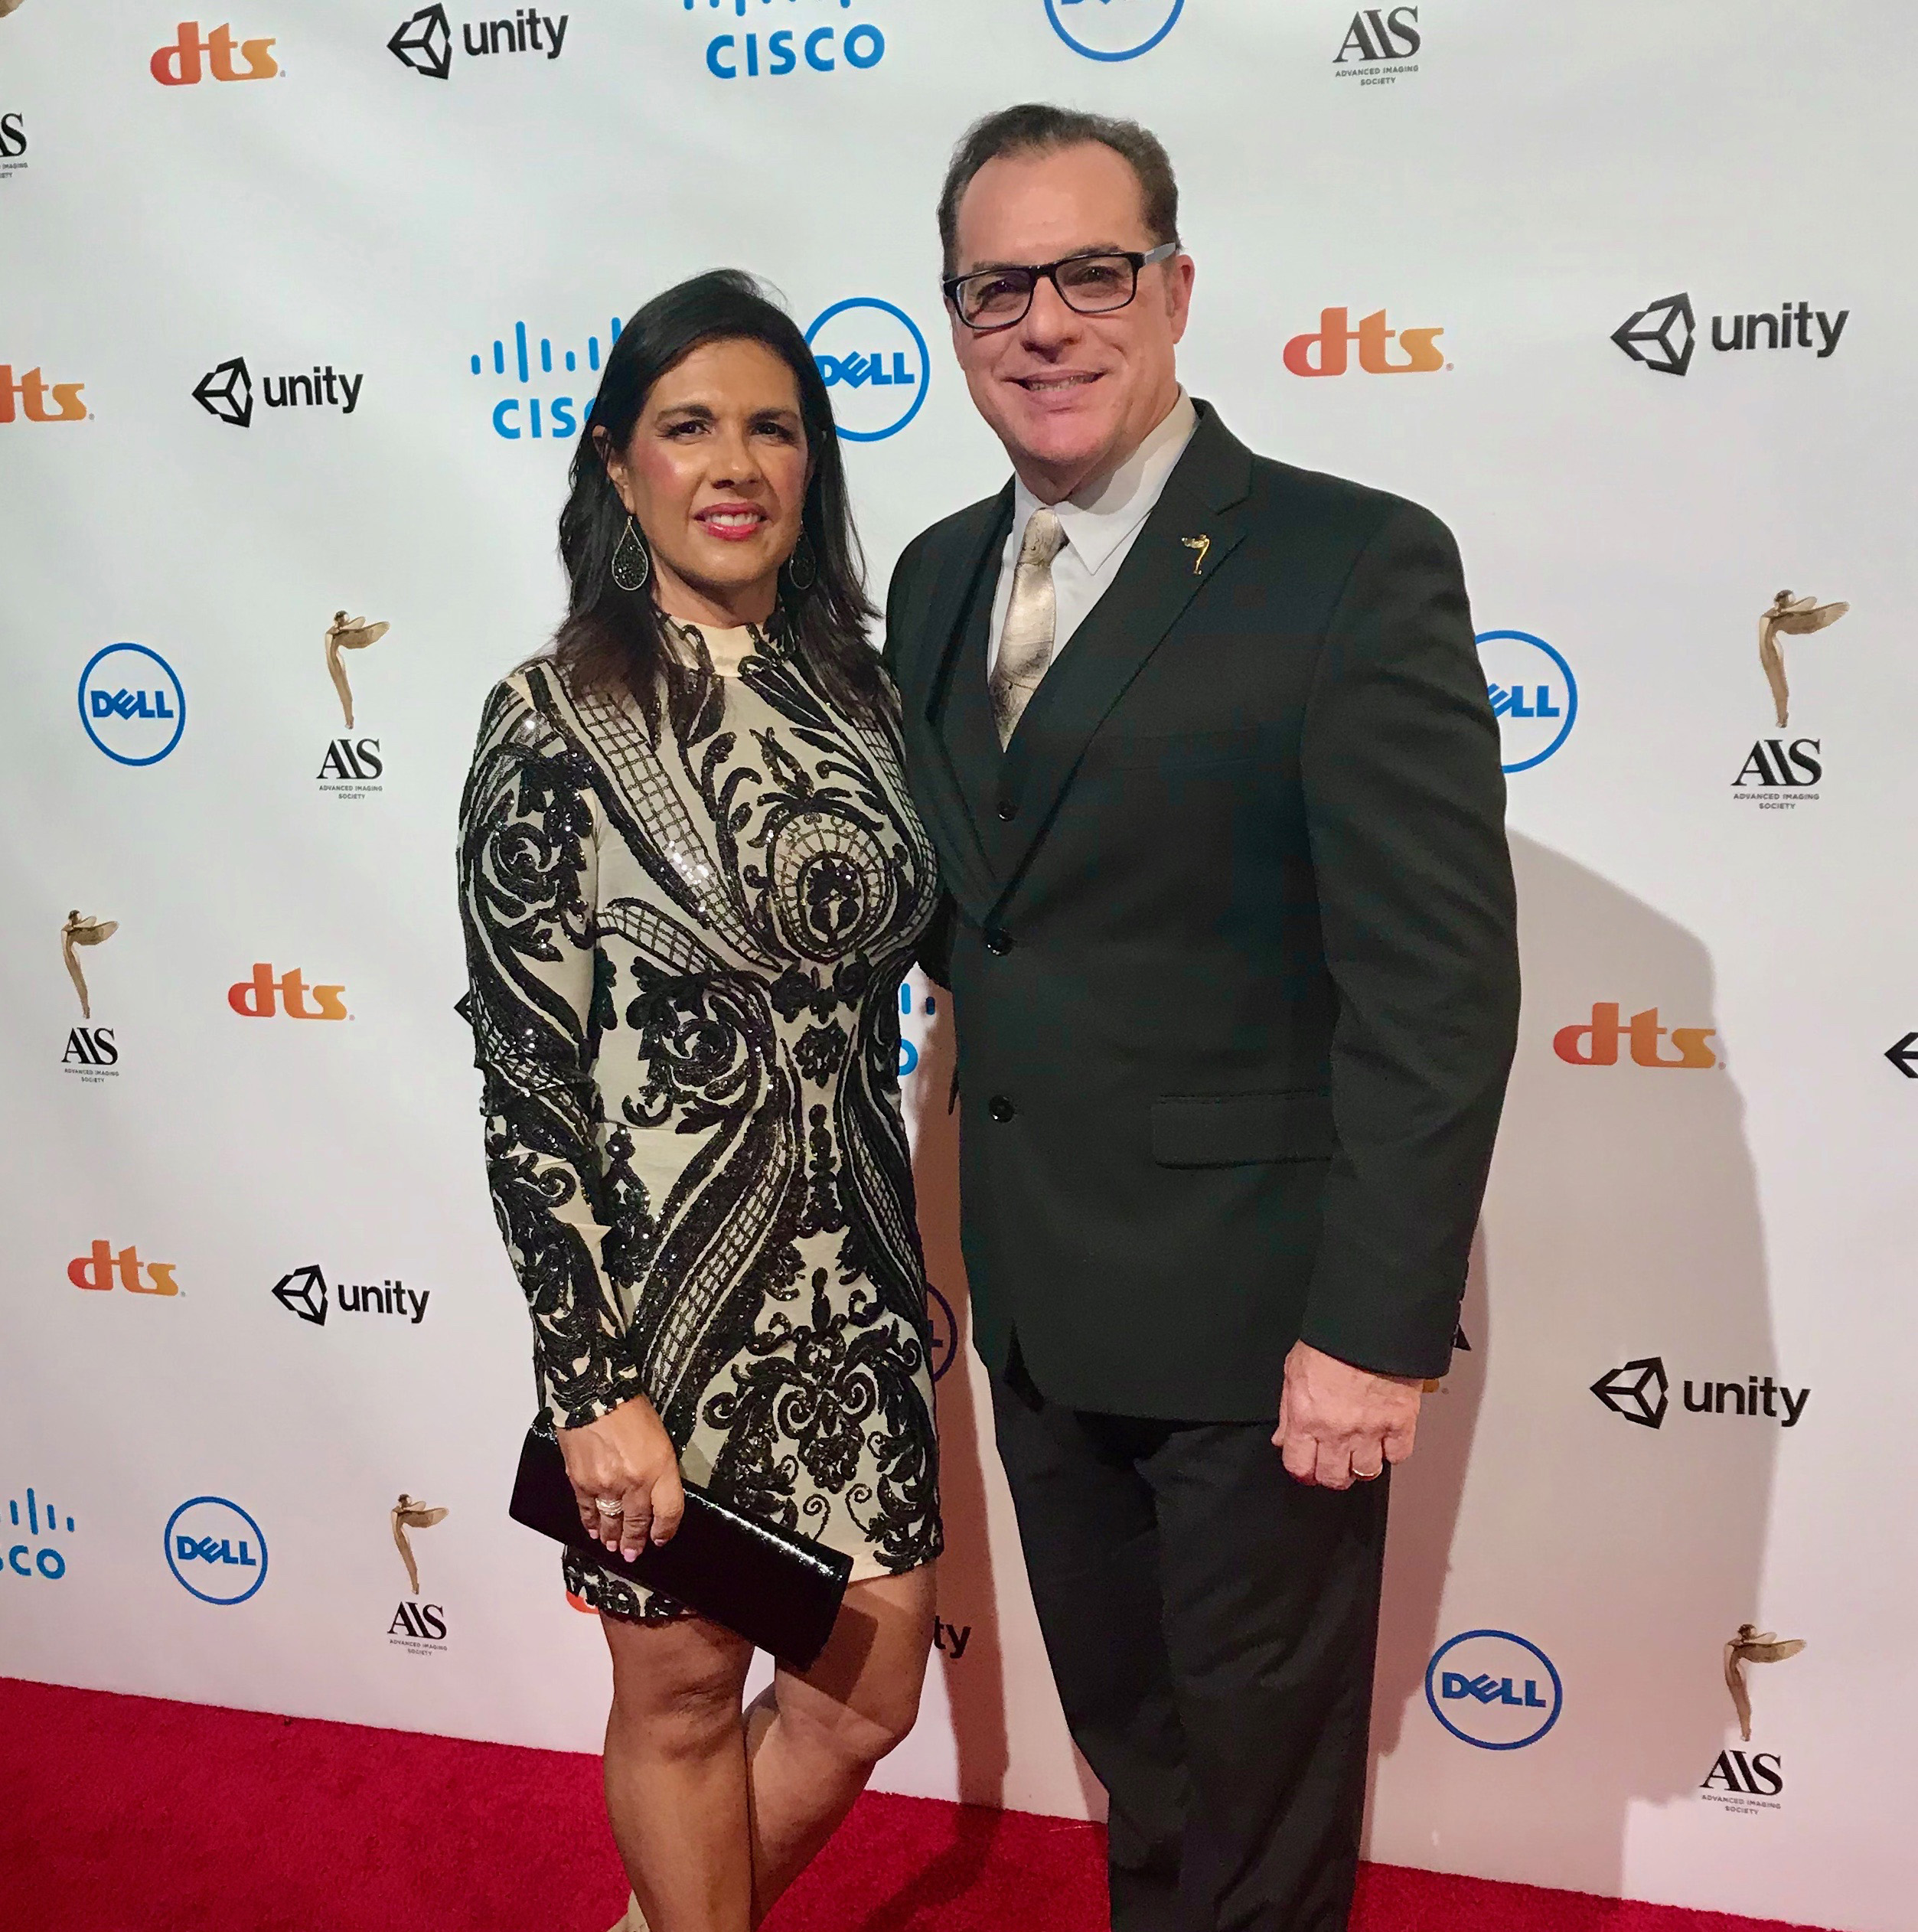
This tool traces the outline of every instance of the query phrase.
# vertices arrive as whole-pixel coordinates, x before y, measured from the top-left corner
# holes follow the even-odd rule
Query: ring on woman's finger
[[[618,1498],[602,1496],[595,1500],[595,1508],[601,1516],[608,1518],[620,1517],[623,1513],[623,1505]]]

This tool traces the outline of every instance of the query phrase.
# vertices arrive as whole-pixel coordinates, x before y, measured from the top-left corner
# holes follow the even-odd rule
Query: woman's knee
[[[741,1699],[751,1650],[731,1633],[691,1622],[654,1627],[608,1624],[608,1636],[614,1663],[613,1725],[628,1731],[641,1749],[664,1756],[704,1756],[736,1738],[741,1722]]]

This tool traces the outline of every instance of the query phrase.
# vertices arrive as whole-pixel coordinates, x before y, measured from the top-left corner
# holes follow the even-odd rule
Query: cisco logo
[[[56,1507],[30,1487],[25,1490],[24,1503],[19,1498],[11,1499],[8,1503],[9,1536],[5,1560],[5,1571],[21,1578],[59,1581],[66,1575],[67,1563],[64,1553],[53,1539],[63,1534],[70,1535],[75,1529],[74,1519],[69,1514],[63,1519]]]
[[[1087,58],[1104,62],[1127,61],[1150,51],[1169,35],[1181,15],[1185,0],[1044,0],[1047,17],[1056,34],[1074,51]]]
[[[1454,1637],[1439,1648],[1428,1665],[1424,1685],[1428,1705],[1440,1723],[1453,1737],[1484,1750],[1508,1751],[1523,1748],[1540,1740],[1554,1727],[1563,1708],[1563,1686],[1554,1666],[1540,1648],[1512,1633],[1479,1629]]]
[[[1528,770],[1545,762],[1562,747],[1571,733],[1577,713],[1577,688],[1568,661],[1557,649],[1539,637],[1516,630],[1497,630],[1480,634],[1476,639],[1489,695],[1500,727],[1502,769],[1508,775]]]
[[[263,1532],[250,1514],[233,1503],[205,1495],[180,1505],[167,1522],[164,1539],[167,1562],[175,1577],[188,1592],[203,1602],[231,1607],[247,1601],[259,1590],[267,1574],[268,1552]]]
[[[522,390],[596,390],[597,382],[579,383],[568,380],[577,375],[595,375],[623,326],[616,315],[611,320],[603,348],[598,335],[588,336],[583,352],[566,348],[556,352],[550,338],[542,336],[533,344],[524,321],[514,322],[510,338],[494,338],[488,353],[475,352],[469,355],[470,373],[476,378],[491,378],[495,387],[501,379],[514,378]],[[590,395],[580,403],[572,393],[536,393],[501,397],[491,409],[491,420],[496,434],[504,439],[566,439],[576,434],[591,407]]]
[[[88,736],[97,749],[116,762],[134,766],[152,765],[167,756],[178,742],[184,730],[185,709],[183,687],[171,667],[156,652],[134,642],[118,642],[102,649],[90,660],[81,674],[78,690],[79,713]]]
[[[929,380],[930,359],[925,338],[905,311],[879,298],[848,298],[826,308],[807,328],[805,335],[831,397],[840,436],[846,441],[871,442],[895,435],[912,421],[923,404]]]

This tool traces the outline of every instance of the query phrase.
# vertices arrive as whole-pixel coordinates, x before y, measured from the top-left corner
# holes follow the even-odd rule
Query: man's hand
[[[1289,1473],[1302,1482],[1337,1490],[1380,1476],[1386,1463],[1403,1462],[1412,1452],[1423,1385],[1420,1378],[1379,1375],[1350,1365],[1301,1342],[1294,1345],[1286,1360],[1278,1424],[1272,1439]]]
[[[631,1562],[647,1543],[664,1544],[675,1533],[684,1511],[684,1496],[671,1439],[650,1402],[641,1395],[577,1429],[559,1428],[557,1435],[582,1522],[607,1550]],[[603,1512],[598,1505],[603,1497],[610,1506]]]

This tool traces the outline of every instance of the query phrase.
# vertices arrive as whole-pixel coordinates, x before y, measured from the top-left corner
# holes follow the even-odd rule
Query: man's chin
[[[1072,470],[1095,460],[1111,444],[1116,429],[1106,407],[1086,400],[1064,403],[1049,400],[1041,403],[1023,401],[1016,406],[1014,420],[1019,441],[1032,459],[1052,470]]]

